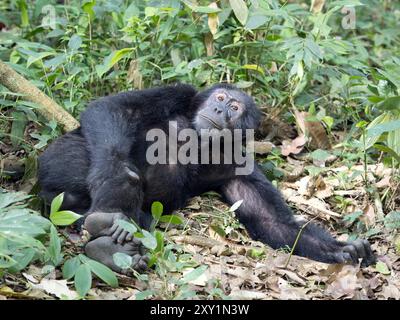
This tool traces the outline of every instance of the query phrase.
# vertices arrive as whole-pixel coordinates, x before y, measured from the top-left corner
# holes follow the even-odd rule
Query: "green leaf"
[[[85,297],[91,288],[92,278],[91,270],[88,264],[81,264],[78,268],[75,274],[74,280],[74,284],[76,289],[78,293],[81,297]]]
[[[51,204],[51,208],[50,212],[53,213],[57,212],[60,208],[62,204],[64,196],[64,193],[61,193],[53,199]]]
[[[164,249],[164,234],[160,231],[156,230],[158,231],[155,231],[155,237],[157,242],[157,246],[155,250],[155,252],[162,252]]]
[[[213,13],[217,13],[221,11],[221,9],[219,8],[215,8],[207,6],[199,6],[189,1],[185,0],[183,1],[193,12],[202,13],[208,13],[206,14]]]
[[[74,51],[78,50],[81,47],[82,43],[82,38],[76,34],[74,34],[70,39],[68,43],[68,48],[73,51]]]
[[[399,229],[400,227],[400,211],[392,211],[385,216],[384,220],[384,224],[386,228],[391,229]]]
[[[375,268],[377,269],[375,270],[384,275],[390,275],[391,273],[387,266],[384,262],[380,261],[378,261]]]
[[[13,146],[17,146],[21,144],[24,140],[24,136],[25,128],[28,122],[28,120],[24,112],[12,112],[11,115],[13,119],[12,123],[11,132],[11,141]]]
[[[125,49],[118,50],[113,52],[108,56],[104,59],[103,64],[101,65],[96,66],[96,71],[99,77],[101,77],[109,70],[119,61],[123,58],[131,54],[134,49],[135,48],[123,48]]]
[[[85,263],[87,263],[94,274],[107,284],[112,287],[118,287],[118,280],[116,276],[112,270],[108,267],[96,261],[90,259]]]
[[[181,281],[184,283],[187,283],[196,279],[202,275],[206,270],[209,267],[205,265],[201,265],[192,271],[188,273],[183,277]]]
[[[83,216],[77,214],[72,211],[66,210],[63,211],[53,212],[50,215],[50,219],[53,224],[59,226],[65,226],[73,224],[73,223]]]
[[[311,153],[311,156],[313,160],[321,161],[325,161],[331,154],[325,150],[319,149],[317,149]]]
[[[153,295],[154,294],[152,290],[147,290],[140,292],[135,295],[136,300],[143,300]]]
[[[251,30],[256,29],[262,26],[267,22],[269,21],[269,17],[268,17],[264,15],[257,14],[250,16],[245,26],[246,28]]]
[[[159,220],[163,212],[163,206],[161,202],[156,201],[152,203],[151,208],[151,212],[154,219]]]
[[[143,236],[144,236],[141,240],[143,245],[147,248],[151,250],[152,250],[156,249],[157,245],[157,241],[155,237],[150,233],[146,230],[142,230]]]
[[[161,216],[159,220],[161,222],[168,223],[176,225],[179,225],[183,223],[182,219],[179,216],[175,215],[163,215],[165,216]]]
[[[138,230],[136,226],[133,224],[125,220],[119,219],[116,221],[119,226],[126,231],[131,232],[129,233],[134,234]]]
[[[51,224],[50,231],[50,240],[48,250],[49,255],[52,262],[55,266],[56,266],[61,263],[62,259],[61,246],[61,241],[56,228],[52,225]]]
[[[390,121],[380,124],[377,125],[367,130],[367,137],[370,137],[379,136],[384,133],[387,132],[400,129],[400,120],[393,120],[395,121]]]
[[[397,155],[398,156],[400,156],[400,129],[396,129],[398,130],[393,130],[389,132],[388,131],[387,142],[388,147],[394,151]]]
[[[248,9],[246,3],[242,0],[229,0],[229,2],[236,17],[242,25],[245,25],[248,17]]]
[[[127,254],[120,252],[118,252],[113,255],[113,260],[116,265],[120,268],[122,269],[126,269],[131,268],[132,264],[132,257]]]
[[[92,20],[93,20],[95,16],[95,11],[94,13],[93,7],[95,6],[96,2],[95,0],[89,0],[82,4],[82,8],[84,12],[86,12],[89,16],[91,21]]]
[[[81,264],[81,262],[78,257],[74,257],[69,259],[64,263],[62,270],[64,280],[65,279],[70,279],[75,275],[77,270]]]
[[[0,191],[0,209],[3,209],[14,203],[21,202],[31,198],[31,195],[29,195],[23,192],[3,192],[1,188]]]
[[[124,21],[128,21],[131,18],[135,16],[139,16],[140,12],[140,11],[136,5],[135,3],[131,3],[125,11],[124,14]]]

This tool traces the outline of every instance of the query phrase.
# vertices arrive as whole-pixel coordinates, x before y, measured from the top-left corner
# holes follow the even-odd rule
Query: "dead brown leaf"
[[[261,155],[268,154],[275,146],[273,143],[266,141],[254,141],[254,152]]]
[[[300,112],[295,109],[294,113],[297,124],[302,134],[309,138],[309,144],[312,149],[331,149],[331,145],[328,136],[324,127],[321,122],[317,121],[310,121],[306,118],[310,115],[306,112]]]
[[[281,148],[281,152],[283,156],[287,156],[290,154],[299,154],[303,149],[307,141],[305,136],[301,135],[291,141],[287,140],[283,140],[282,143]]]

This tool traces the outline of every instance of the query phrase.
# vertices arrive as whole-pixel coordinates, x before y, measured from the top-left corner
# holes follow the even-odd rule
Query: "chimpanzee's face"
[[[220,130],[225,129],[231,129],[235,128],[237,123],[245,112],[246,108],[244,101],[244,92],[233,90],[229,90],[222,88],[218,88],[212,92],[204,102],[199,107],[195,120],[196,129],[216,129]]]
[[[202,95],[202,100],[199,104],[198,110],[194,120],[195,128],[199,131],[202,129],[216,129],[220,130],[225,129],[254,129],[258,124],[259,116],[259,112],[251,97],[236,88],[232,89],[224,87],[216,87],[199,94]]]

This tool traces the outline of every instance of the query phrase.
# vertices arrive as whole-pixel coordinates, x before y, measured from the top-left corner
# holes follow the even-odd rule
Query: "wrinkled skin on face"
[[[199,133],[203,129],[219,129],[217,130],[227,129],[231,130],[236,129],[255,129],[259,126],[260,113],[252,98],[243,92],[231,86],[224,84],[219,84],[201,93],[196,96],[195,103],[199,106],[194,119],[194,126]]]

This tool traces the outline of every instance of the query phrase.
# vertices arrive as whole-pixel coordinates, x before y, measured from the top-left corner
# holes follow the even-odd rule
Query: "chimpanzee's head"
[[[197,108],[194,120],[194,125],[197,131],[204,129],[219,129],[217,130],[227,129],[231,130],[236,129],[256,129],[260,124],[261,113],[250,96],[232,85],[224,84],[217,84],[208,89],[201,92],[196,95],[193,102]]]

